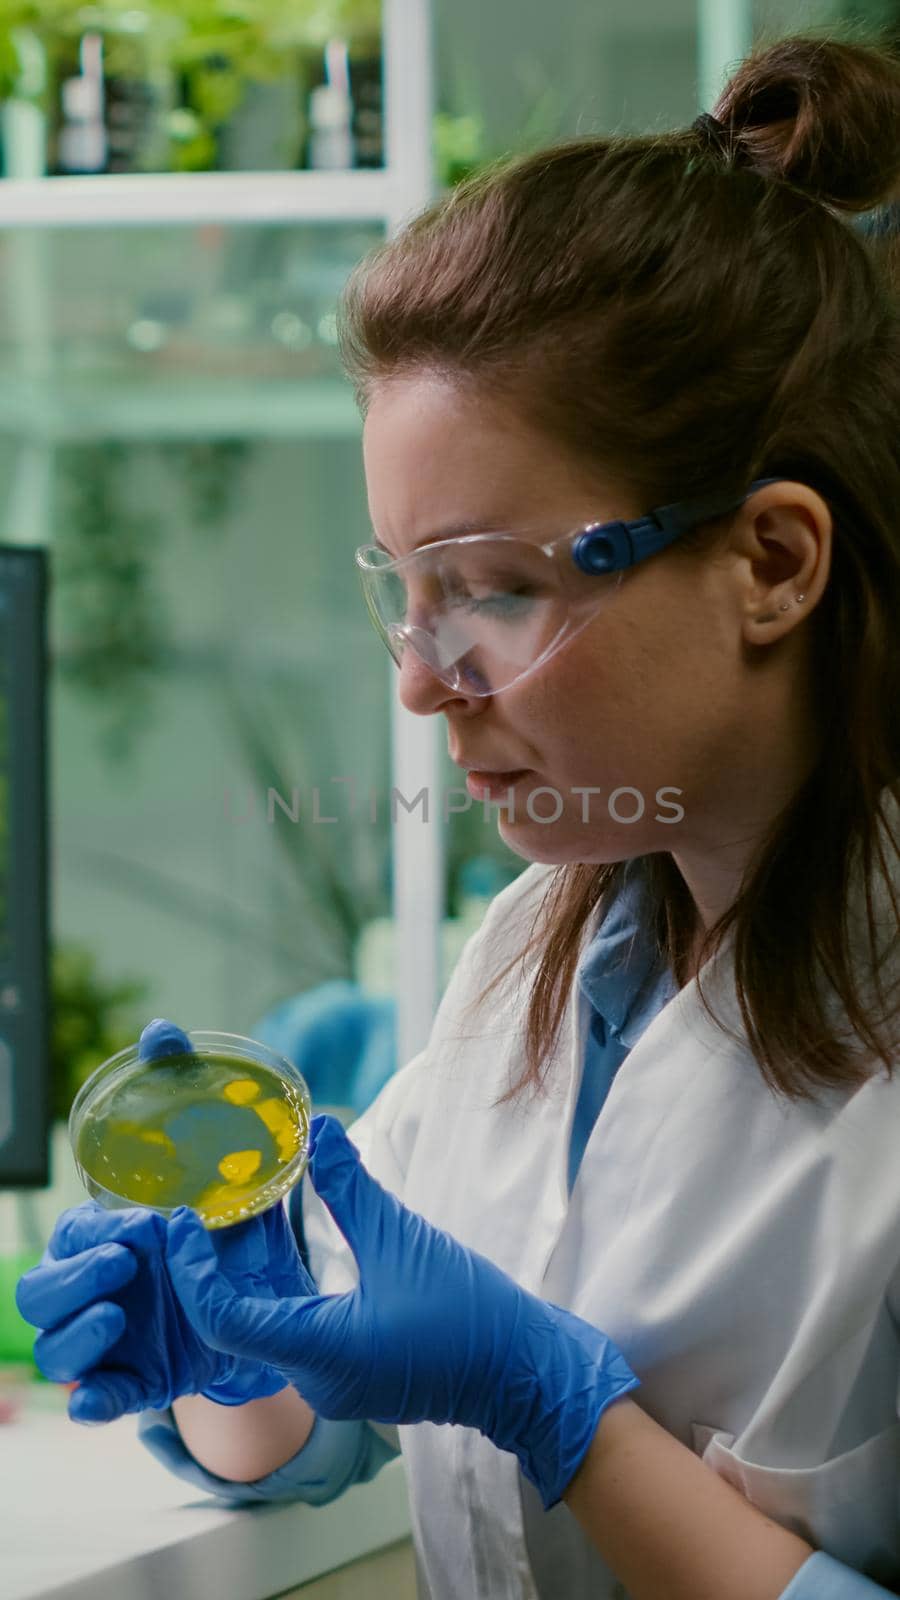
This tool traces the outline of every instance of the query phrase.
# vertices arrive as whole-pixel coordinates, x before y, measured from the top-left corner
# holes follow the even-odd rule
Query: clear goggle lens
[[[571,561],[512,535],[475,535],[426,546],[397,561],[374,544],[359,551],[356,558],[371,618],[398,666],[409,647],[445,685],[462,693],[479,697],[499,692],[533,669],[598,612],[622,580],[622,572],[599,576],[581,573]]]

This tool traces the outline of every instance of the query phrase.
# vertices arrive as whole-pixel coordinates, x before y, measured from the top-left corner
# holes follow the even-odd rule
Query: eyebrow
[[[480,532],[508,532],[513,530],[504,526],[502,521],[482,520],[470,520],[452,524],[430,534],[418,543],[409,554],[426,545],[443,540]],[[393,553],[387,548],[377,536],[373,534],[373,542],[378,549],[394,559]]]

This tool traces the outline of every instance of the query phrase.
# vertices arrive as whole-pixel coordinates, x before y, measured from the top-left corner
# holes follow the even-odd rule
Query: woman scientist
[[[900,62],[886,50],[802,37],[759,50],[739,67],[715,109],[686,132],[643,138],[587,138],[503,164],[448,195],[362,264],[344,297],[343,351],[365,415],[365,462],[375,542],[357,555],[372,617],[398,664],[404,705],[446,719],[448,744],[475,797],[498,803],[502,838],[532,865],[497,898],[454,972],[425,1050],[395,1075],[349,1132],[321,1117],[293,1232],[284,1207],[212,1237],[185,1208],[171,1218],[83,1206],[61,1216],[43,1262],[19,1283],[19,1308],[41,1330],[34,1354],[49,1377],[81,1380],[70,1414],[86,1422],[143,1410],[142,1437],[176,1470],[229,1499],[332,1498],[400,1447],[406,1460],[421,1592],[435,1600],[849,1600],[900,1592],[900,1230],[897,802],[900,797],[900,335],[887,238],[853,218],[893,198],[900,178]]]

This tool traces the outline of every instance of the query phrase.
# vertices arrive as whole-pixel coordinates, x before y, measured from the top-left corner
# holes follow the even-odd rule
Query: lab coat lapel
[[[586,1147],[570,1200],[568,1189],[568,1160],[573,1121],[583,1073],[591,1006],[580,987],[574,984],[561,1031],[557,1059],[567,1064],[556,1095],[541,1104],[542,1135],[547,1153],[541,1210],[529,1226],[528,1245],[519,1280],[534,1292],[546,1293],[545,1277],[576,1197],[588,1185],[603,1235],[610,1238],[624,1224],[632,1197],[649,1163],[654,1143],[671,1110],[690,1089],[711,1050],[729,1048],[729,1040],[720,1033],[716,1042],[710,1039],[711,1025],[702,1012],[695,978],[667,1002],[650,1023],[618,1069]],[[727,1005],[727,974],[732,944],[730,937],[701,971],[704,988],[719,1013],[730,1013],[734,1027],[734,1008]],[[593,928],[586,933],[583,946],[591,939]]]

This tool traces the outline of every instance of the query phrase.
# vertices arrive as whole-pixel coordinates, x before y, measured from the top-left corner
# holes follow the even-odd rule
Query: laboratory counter
[[[137,1439],[135,1415],[95,1428],[75,1424],[66,1417],[67,1391],[60,1386],[31,1381],[22,1386],[23,1404],[13,1419],[0,1423],[0,1592],[5,1600],[194,1600],[271,1600],[301,1592],[306,1600],[416,1599],[407,1492],[402,1457],[390,1462],[371,1481],[351,1487],[337,1500],[317,1508],[300,1502],[227,1508],[166,1472]]]

